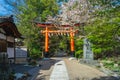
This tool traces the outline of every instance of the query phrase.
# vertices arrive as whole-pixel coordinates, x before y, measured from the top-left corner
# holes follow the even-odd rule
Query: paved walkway
[[[68,74],[65,63],[64,61],[61,61],[57,62],[54,66],[54,68],[50,77],[50,80],[69,80]]]

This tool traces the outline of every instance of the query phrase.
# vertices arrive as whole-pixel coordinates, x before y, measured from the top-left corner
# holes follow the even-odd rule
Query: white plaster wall
[[[27,56],[27,48],[16,48],[16,58],[26,58]]]
[[[14,58],[14,48],[9,48],[8,46],[7,50],[8,58]]]

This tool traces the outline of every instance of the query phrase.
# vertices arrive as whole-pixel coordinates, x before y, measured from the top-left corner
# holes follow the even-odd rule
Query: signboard
[[[7,37],[7,41],[12,42],[14,42],[14,37],[8,36]]]

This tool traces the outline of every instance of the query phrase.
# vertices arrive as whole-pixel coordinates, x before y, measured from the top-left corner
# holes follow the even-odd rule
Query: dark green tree
[[[30,56],[34,58],[39,57],[40,57],[43,50],[43,43],[44,39],[42,34],[40,32],[40,28],[36,28],[38,27],[34,24],[35,21],[40,22],[45,22],[45,21],[49,15],[51,16],[55,16],[58,12],[58,6],[55,0],[26,0],[25,3],[25,5],[24,6],[20,6],[19,8],[20,14],[17,15],[18,20],[19,18],[19,22],[18,26],[20,27],[18,27],[20,31],[25,37],[25,44],[28,48],[28,50],[30,54]]]

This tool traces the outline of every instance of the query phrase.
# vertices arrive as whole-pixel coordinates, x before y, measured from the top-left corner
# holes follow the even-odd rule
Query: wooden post
[[[15,47],[16,49],[15,42],[15,36],[14,38],[13,46],[14,48],[14,63],[16,63],[16,50]]]
[[[45,57],[49,56],[47,55],[48,53],[48,27],[46,27],[45,34]]]
[[[72,28],[70,28],[70,43],[71,47],[70,45],[71,49],[71,54],[74,58],[75,53],[74,48],[74,33]]]

